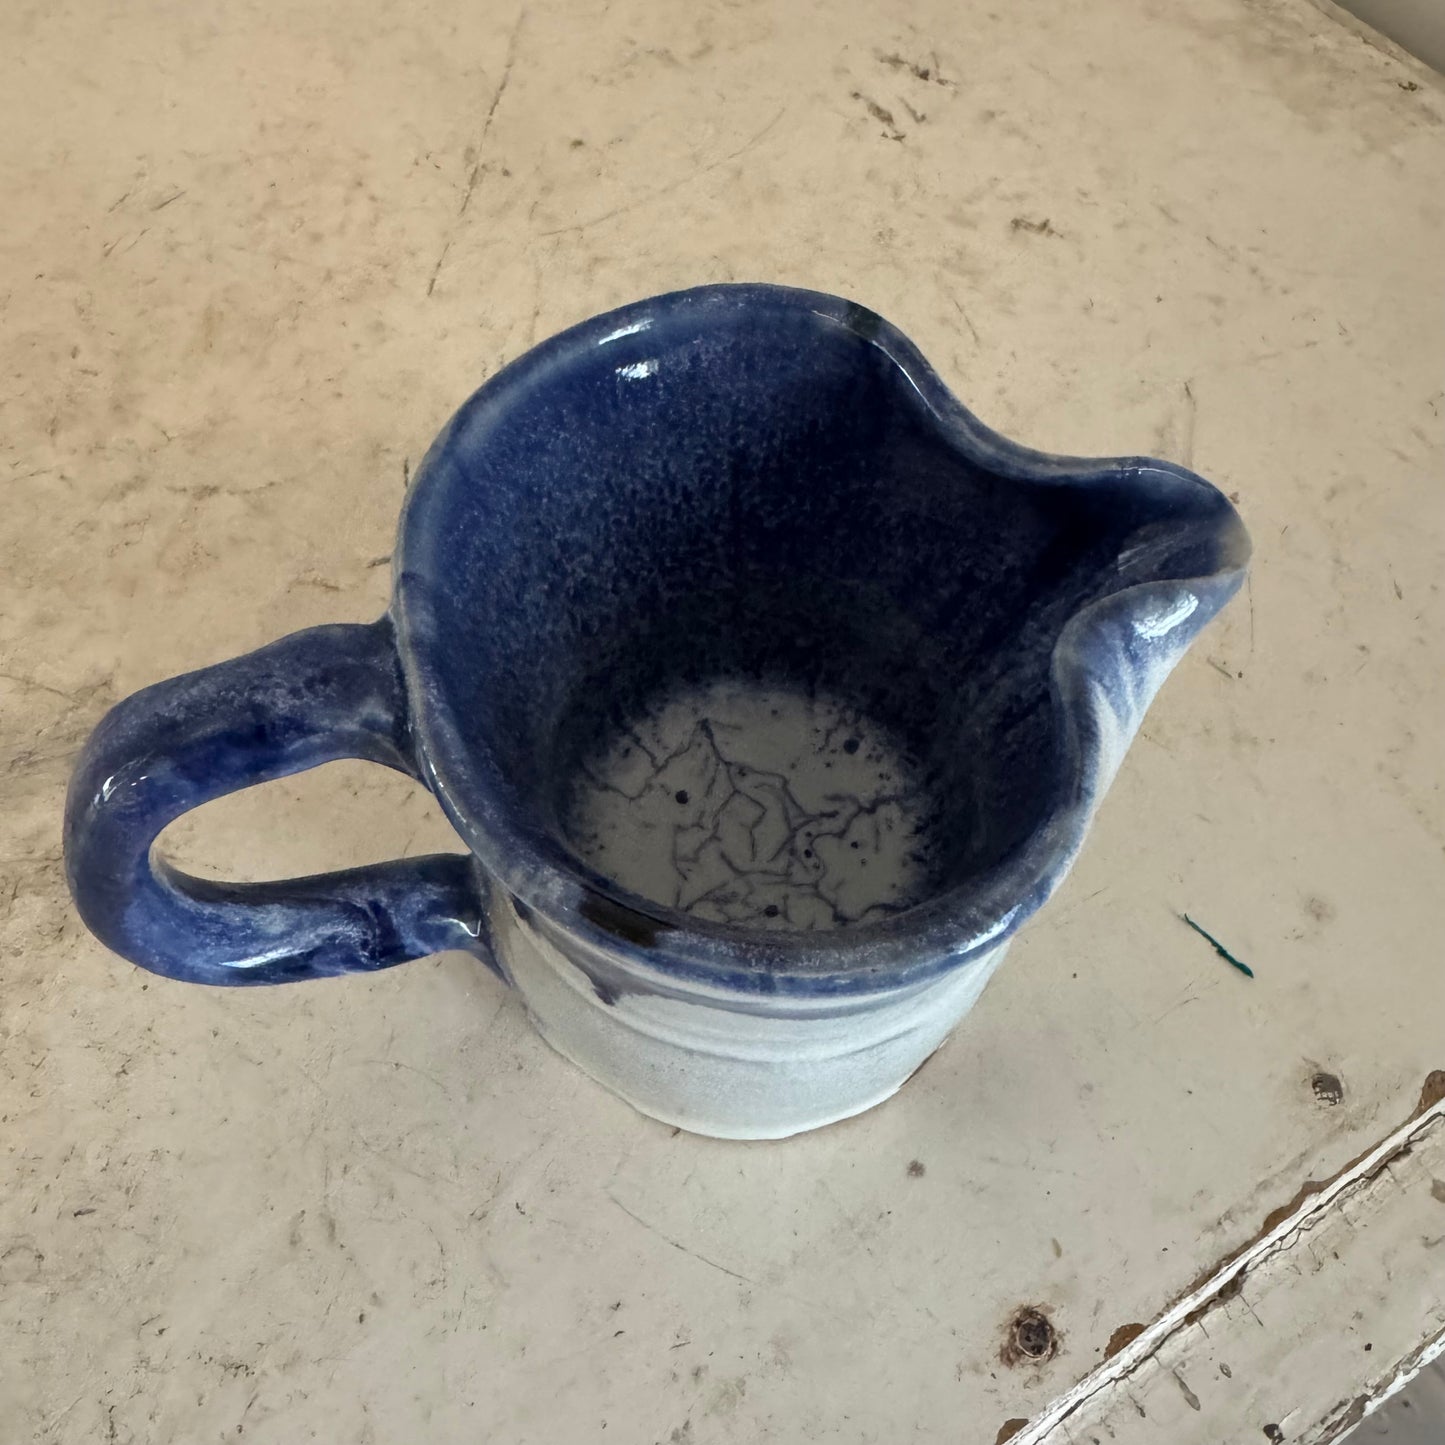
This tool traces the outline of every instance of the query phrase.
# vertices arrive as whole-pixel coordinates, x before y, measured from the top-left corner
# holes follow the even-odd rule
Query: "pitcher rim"
[[[1143,457],[1083,458],[1048,454],[1009,440],[983,423],[952,393],[911,340],[873,311],[833,294],[757,282],[702,285],[636,301],[581,322],[527,350],[482,384],[455,413],[415,472],[403,507],[394,561],[391,612],[410,703],[419,770],[484,871],[527,909],[655,980],[727,995],[843,996],[911,987],[991,954],[1014,935],[1061,883],[1081,846],[1093,813],[1138,722],[1136,715],[1121,743],[1110,739],[1086,656],[1109,627],[1189,593],[1203,609],[1200,626],[1239,588],[1248,558],[1248,541],[1236,512],[1210,482],[1176,463]],[[970,462],[1009,482],[1073,485],[1147,478],[1190,492],[1203,487],[1223,505],[1210,535],[1221,565],[1199,575],[1158,577],[1122,587],[1081,607],[1062,627],[1050,659],[1049,682],[1055,725],[1057,775],[1038,821],[1010,857],[882,920],[816,931],[773,931],[706,921],[635,895],[587,867],[543,828],[530,825],[474,763],[480,745],[467,743],[438,685],[437,656],[446,645],[429,597],[448,486],[440,461],[463,435],[512,404],[540,372],[684,310],[697,312],[699,325],[778,307],[807,312],[885,353],[898,381],[918,392],[940,437]],[[1142,698],[1141,713],[1177,654]]]

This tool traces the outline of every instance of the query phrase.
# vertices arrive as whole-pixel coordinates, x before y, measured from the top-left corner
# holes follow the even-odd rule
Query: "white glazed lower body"
[[[570,954],[583,947],[572,939],[562,948],[499,901],[492,920],[497,952],[544,1039],[579,1068],[647,1115],[698,1134],[735,1139],[778,1139],[858,1114],[889,1098],[938,1047],[973,1005],[1008,948],[1006,944],[918,986],[859,996],[810,998],[730,995],[677,984],[660,993],[644,987],[600,990]]]

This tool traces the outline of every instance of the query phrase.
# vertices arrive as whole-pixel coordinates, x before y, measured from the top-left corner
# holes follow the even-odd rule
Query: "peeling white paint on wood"
[[[1432,1251],[1445,1235],[1445,1099],[1391,1135],[1178,1302],[1133,1341],[1011,1438],[1019,1445],[1170,1440],[1171,1445],[1218,1445],[1222,1422],[1230,1422],[1231,1439],[1276,1438],[1306,1445],[1329,1445],[1374,1412],[1445,1349],[1445,1278]]]

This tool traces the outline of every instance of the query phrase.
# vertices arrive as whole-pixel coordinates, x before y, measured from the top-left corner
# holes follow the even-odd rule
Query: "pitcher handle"
[[[341,758],[364,758],[417,777],[404,686],[391,621],[319,626],[291,635],[247,655],[153,685],[120,702],[101,720],[84,749],[68,790],[64,854],[70,889],[86,926],[112,950],[151,971],[180,980],[220,985],[271,984],[378,969],[457,947],[488,957],[482,896],[474,863],[468,855],[439,853],[299,879],[245,884],[206,881],[184,873],[151,854],[155,838],[176,817],[218,796]]]

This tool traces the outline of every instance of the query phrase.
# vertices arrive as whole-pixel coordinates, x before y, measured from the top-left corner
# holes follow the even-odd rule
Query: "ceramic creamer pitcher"
[[[211,984],[271,984],[382,968],[443,949],[471,950],[518,990],[547,1041],[645,1113],[703,1134],[774,1138],[857,1113],[887,1098],[935,1050],[978,997],[1015,933],[1061,882],[1150,699],[1189,643],[1241,583],[1249,548],[1243,525],[1219,490],[1166,461],[1053,458],[1010,443],[976,421],[897,329],[836,296],[754,284],[680,291],[601,316],[537,346],[482,387],[450,422],[416,473],[399,526],[392,607],[378,623],[307,629],[246,656],[147,688],[114,708],[90,738],[72,782],[65,827],[68,877],[83,920],[112,949],[156,973]],[[433,792],[469,850],[280,883],[224,884],[190,878],[151,853],[168,822],[217,795],[343,757],[367,758],[416,776]]]

